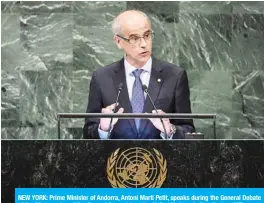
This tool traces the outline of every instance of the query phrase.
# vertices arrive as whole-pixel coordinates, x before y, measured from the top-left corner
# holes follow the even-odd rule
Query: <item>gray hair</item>
[[[148,17],[145,13],[139,10],[127,10],[122,12],[117,16],[115,17],[112,23],[112,31],[114,35],[122,35],[122,26],[120,22],[119,16],[124,13],[129,11],[141,13],[140,14],[143,16],[149,21],[150,24],[151,22]]]

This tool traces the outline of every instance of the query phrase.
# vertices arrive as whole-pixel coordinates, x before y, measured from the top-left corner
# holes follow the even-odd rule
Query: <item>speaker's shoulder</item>
[[[156,65],[157,63],[158,69],[159,67],[162,71],[163,72],[167,74],[173,75],[177,75],[182,74],[185,70],[178,65],[165,61],[159,59],[155,59],[156,61]]]
[[[120,68],[122,61],[121,59],[121,61],[117,61],[108,65],[104,66],[105,67],[101,67],[94,71],[94,74],[97,76],[107,75],[112,74],[112,73]]]

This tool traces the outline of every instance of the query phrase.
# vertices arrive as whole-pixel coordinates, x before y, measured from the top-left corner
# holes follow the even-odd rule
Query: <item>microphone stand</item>
[[[158,112],[155,106],[153,101],[150,96],[147,90],[147,86],[146,85],[142,85],[142,87],[144,91],[147,95],[149,99],[150,100],[152,105],[158,115]],[[160,120],[162,124],[164,130],[165,136],[165,140],[169,139],[168,138],[168,135],[164,124],[163,119],[160,118]]]
[[[114,107],[113,112],[113,113],[117,113],[115,112],[116,110],[117,105],[119,97],[119,96],[123,88],[123,83],[120,83],[118,87],[118,93]],[[113,122],[113,118],[112,116],[110,122],[107,132],[108,132],[107,137],[107,139],[111,139],[110,138],[111,131],[110,133],[112,122]]]

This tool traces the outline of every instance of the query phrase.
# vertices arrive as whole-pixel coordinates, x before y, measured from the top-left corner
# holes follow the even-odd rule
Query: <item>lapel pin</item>
[[[158,80],[157,78],[157,82],[160,83],[161,81],[160,77]]]

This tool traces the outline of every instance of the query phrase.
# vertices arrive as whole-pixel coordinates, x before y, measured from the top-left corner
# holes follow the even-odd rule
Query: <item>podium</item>
[[[72,118],[70,119],[77,118],[84,118],[82,119],[89,118],[109,118],[128,119],[132,119],[139,118],[143,119],[156,118],[160,118],[179,119],[209,119],[213,120],[213,131],[214,139],[216,139],[216,114],[187,114],[180,113],[182,114],[176,113],[159,114],[143,113],[124,113],[120,114],[114,113],[107,114],[103,113],[58,113],[57,116],[58,137],[58,139],[61,139],[61,118]],[[196,133],[189,133],[185,134],[185,138],[183,139],[204,139],[204,135],[203,134],[199,132],[194,132]]]

